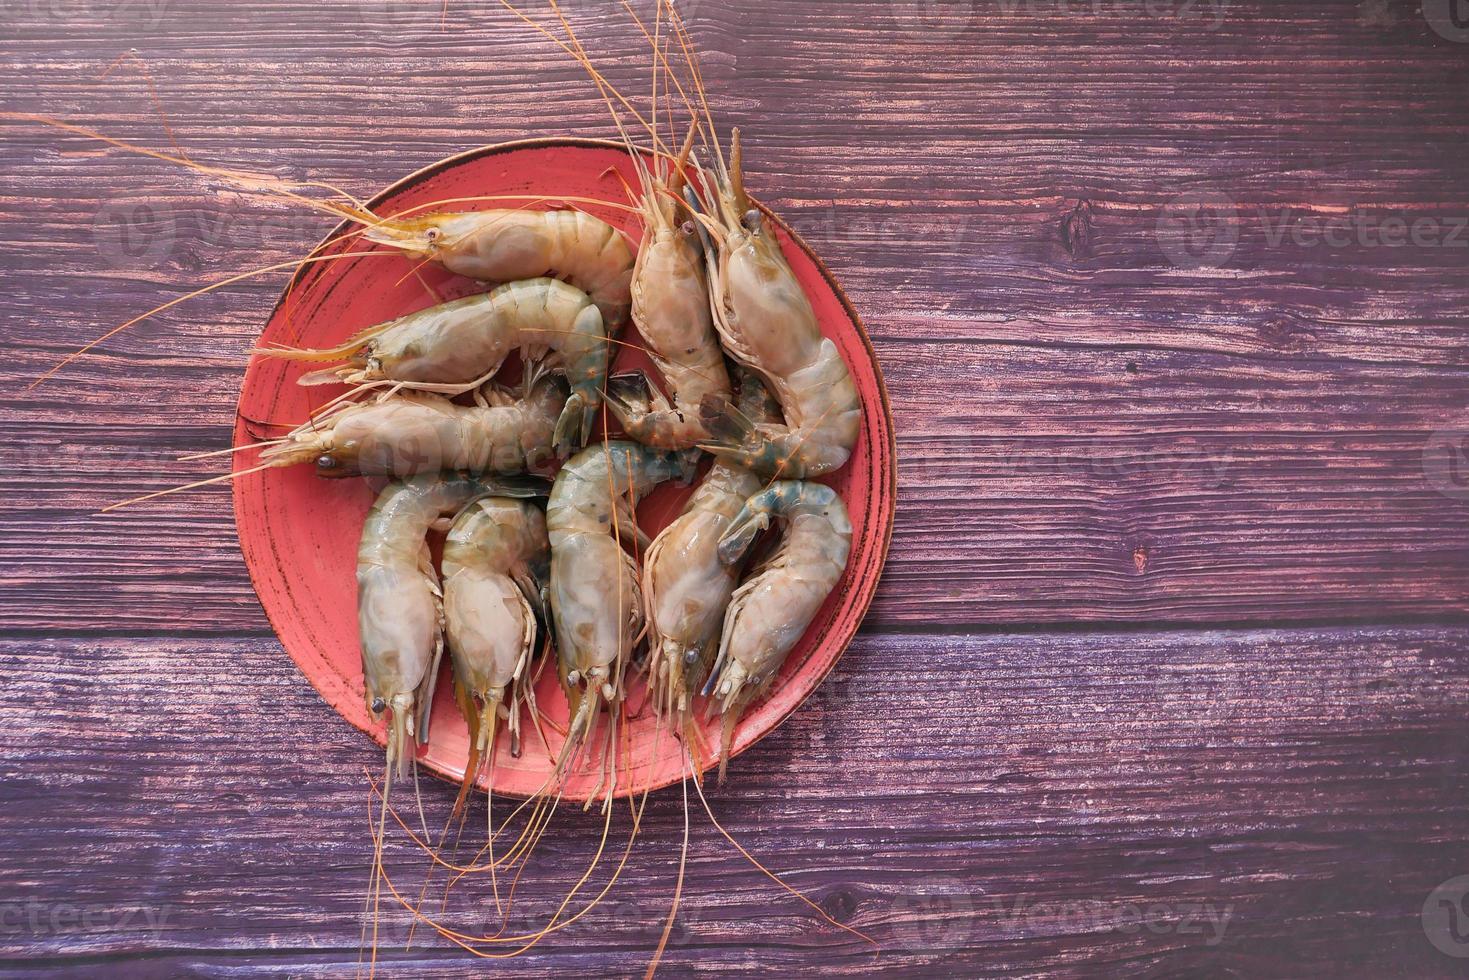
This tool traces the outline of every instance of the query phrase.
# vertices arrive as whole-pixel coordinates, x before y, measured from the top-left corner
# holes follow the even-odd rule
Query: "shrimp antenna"
[[[516,956],[525,951],[547,935],[568,927],[589,913],[600,903],[616,884],[625,868],[638,835],[650,792],[650,785],[644,787],[636,805],[629,797],[629,809],[632,819],[632,825],[620,859],[611,876],[599,892],[574,914],[558,922],[557,918],[600,860],[598,856],[592,867],[573,890],[546,928],[521,935],[505,936],[497,934],[490,936],[479,936],[458,932],[437,922],[431,917],[420,912],[397,891],[390,878],[384,872],[384,879],[390,891],[407,910],[445,938],[472,953],[483,958],[503,958]],[[487,945],[529,943],[512,952],[492,954],[475,948],[473,944]],[[397,812],[388,808],[394,820],[417,845],[432,853],[424,841],[420,841]],[[599,854],[605,848],[606,828]]]
[[[420,203],[383,217],[384,222],[408,216],[446,204],[484,202],[521,201],[528,207],[538,204],[584,204],[627,212],[637,212],[637,208],[623,203],[585,196],[533,194],[493,194],[487,195],[461,196]]]
[[[656,128],[658,112],[658,77],[661,70],[677,90],[691,118],[691,130],[682,148],[676,157],[666,152],[655,151],[655,155],[669,159],[673,164],[674,177],[670,182],[675,200],[680,201],[676,189],[687,180],[685,171],[696,133],[703,135],[703,124],[685,89],[669,62],[665,51],[666,45],[662,28],[664,5],[659,3],[652,34],[627,0],[619,0],[651,47],[653,58],[651,115]],[[668,189],[645,180],[645,211],[654,207],[654,194],[668,196]],[[673,131],[672,97],[664,99],[669,105],[668,111],[670,135]]]
[[[133,325],[198,296],[250,278],[311,263],[332,261],[336,259],[396,254],[390,252],[372,251],[368,252],[349,252],[330,255],[310,256],[305,259],[272,264],[230,276],[163,303],[113,328],[67,356],[28,385],[26,391],[31,390],[53,377],[70,363],[86,354],[102,343]]]
[[[494,837],[493,800],[494,767],[496,752],[496,746],[492,740],[487,749],[489,757],[487,764],[487,792],[486,813],[487,845],[489,849],[491,884],[497,912],[501,910],[498,881],[494,860],[493,841]],[[508,922],[508,909],[505,914]],[[518,706],[511,709],[518,710]]]
[[[188,156],[177,140],[170,124],[168,116],[158,95],[153,76],[147,65],[137,54],[134,49],[120,53],[99,77],[105,80],[126,60],[130,60],[136,67],[141,75],[148,90],[150,99],[171,145],[179,157],[187,160]]]
[[[549,775],[539,788],[516,807],[501,825],[501,829],[492,835],[492,839],[496,839],[502,834],[508,832],[509,827],[526,807],[534,804],[531,816],[528,820],[528,828],[538,820],[546,802],[545,792],[555,777]],[[477,864],[478,860],[489,848],[488,844],[475,855],[468,866],[456,865],[445,861],[430,852],[435,862],[457,873],[456,879],[470,873],[486,870],[488,866]],[[511,861],[518,855],[519,849],[529,830],[522,832],[520,837],[505,856],[495,862],[497,866]]]
[[[455,825],[457,816],[460,833],[463,828],[463,818],[456,803],[455,811],[451,813],[441,830],[438,843],[434,849],[441,853],[446,844],[450,828]],[[418,898],[418,907],[421,908],[426,900],[428,889],[436,865],[431,861],[425,874]],[[405,951],[410,949],[419,920],[415,917],[411,923],[405,942]],[[443,900],[447,902],[447,889]],[[456,836],[456,848],[458,843]]]
[[[381,885],[386,876],[383,864],[383,853],[385,838],[385,818],[389,808],[389,795],[391,788],[392,759],[385,760],[382,797],[377,826],[374,836],[374,852],[367,900],[371,909],[371,940],[369,964],[369,978],[375,974],[379,930]],[[372,833],[372,794],[370,790],[368,800],[369,829]],[[368,925],[365,910],[362,939],[366,938]],[[359,948],[359,966],[362,958],[360,939]],[[369,774],[369,786],[373,785]]]
[[[596,70],[591,59],[562,10],[557,0],[548,0],[550,7],[557,17],[568,37],[573,58],[589,73],[599,90],[632,161],[645,195],[651,195],[652,180],[646,165],[623,124],[622,120],[608,93],[620,95]],[[643,123],[652,140],[655,151],[666,150],[656,130],[656,100],[651,124]],[[641,123],[641,118],[629,105],[629,109]]]
[[[862,939],[875,947],[880,945],[865,933],[841,922],[830,915],[816,903],[764,866],[731,835],[716,818],[700,784],[696,781],[695,786],[701,801],[712,824],[725,838],[734,847],[760,872],[817,912],[825,921]]]
[[[702,132],[703,127],[696,108],[690,99],[685,88],[670,64],[666,52],[667,36],[663,35],[661,48],[658,38],[660,32],[658,28],[662,20],[663,4],[659,4],[654,34],[650,34],[644,23],[628,0],[619,0],[643,35],[653,47],[655,66],[661,66],[664,73],[678,93],[685,107]]]
[[[652,126],[637,111],[633,105],[585,59],[584,53],[581,57],[573,47],[559,38],[551,31],[531,18],[517,7],[509,0],[499,0],[502,6],[520,20],[546,37],[575,59],[597,81],[607,86],[607,90],[614,96],[653,138],[656,145],[657,137]]]
[[[435,921],[422,913],[402,896],[385,873],[383,877],[395,898],[416,917],[420,918],[441,935],[479,956],[486,958],[507,958],[517,956],[531,948],[547,935],[557,929],[557,920],[576,894],[594,872],[601,859],[610,832],[611,816],[609,812],[605,821],[601,841],[589,867],[563,900],[545,928],[525,935],[505,937],[499,935],[491,936],[475,936],[459,933]],[[473,949],[468,943],[524,943],[513,952],[492,954]],[[420,841],[395,813],[394,818],[416,842]],[[560,924],[563,928],[570,921]]]
[[[729,172],[724,162],[711,113],[708,104],[706,91],[697,53],[685,25],[672,0],[659,0],[666,8],[681,50],[707,124],[710,143],[715,157],[716,172],[723,181],[728,182]]]
[[[378,219],[353,195],[330,183],[315,181],[292,181],[270,175],[256,174],[201,164],[187,158],[157,151],[106,135],[98,131],[49,116],[24,112],[2,111],[0,119],[37,123],[103,142],[120,149],[178,165],[204,175],[217,177],[244,189],[304,204],[310,208],[369,225],[378,224]],[[310,197],[286,188],[315,188],[327,190],[351,202],[351,206]]]
[[[680,779],[683,809],[683,839],[680,853],[679,866],[674,893],[669,912],[653,957],[644,974],[644,980],[652,980],[668,944],[679,907],[683,890],[689,845],[690,826],[687,788],[688,778],[686,772]]]
[[[100,513],[107,513],[123,507],[164,496],[208,485],[229,481],[236,478],[256,473],[272,467],[273,463],[267,462],[246,469],[223,474],[202,480],[150,493],[109,505],[101,509]]]
[[[290,435],[284,437],[245,444],[224,449],[212,451],[192,453],[178,457],[179,462],[193,461],[233,454],[238,452],[278,445],[290,441]]]
[[[651,42],[652,52],[652,69],[650,73],[651,92],[650,97],[650,117],[655,129],[658,124],[659,59],[661,30],[662,24],[661,7],[658,7],[655,19],[654,35]],[[647,32],[634,11],[631,15],[646,37]],[[667,103],[672,101],[665,86],[665,94]],[[673,131],[671,126],[669,132],[670,137]]]

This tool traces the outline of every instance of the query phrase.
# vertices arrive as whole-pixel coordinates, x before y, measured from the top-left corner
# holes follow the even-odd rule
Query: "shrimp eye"
[[[328,470],[336,468],[339,464],[335,458],[329,455],[320,455],[315,462],[317,469]]]
[[[741,223],[746,230],[752,232],[756,232],[760,230],[761,224],[760,212],[756,209],[750,209],[742,216]]]
[[[685,663],[689,665],[693,665],[698,662],[699,655],[698,651],[695,649],[689,649],[685,655]]]
[[[441,230],[436,227],[430,227],[425,232],[425,240],[431,243],[437,241],[441,234]]]
[[[387,705],[384,699],[380,697],[378,697],[373,700],[371,707],[374,714],[379,714],[385,710]]]
[[[696,231],[696,226],[692,220],[687,220],[680,225],[679,230],[681,234],[687,237],[693,236]]]

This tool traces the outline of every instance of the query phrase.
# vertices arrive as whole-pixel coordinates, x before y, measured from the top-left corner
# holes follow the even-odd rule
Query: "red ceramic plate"
[[[382,743],[384,735],[363,704],[363,679],[357,642],[355,555],[363,520],[378,487],[364,480],[319,480],[308,465],[237,478],[233,486],[240,545],[262,605],[287,652],[323,698],[347,720]],[[875,592],[888,547],[895,506],[894,440],[890,409],[870,343],[849,303],[809,247],[777,221],[784,250],[814,305],[824,333],[838,344],[858,384],[864,411],[864,428],[849,465],[826,481],[841,493],[850,511],[855,536],[845,576],[789,659],[770,696],[749,708],[735,734],[736,754],[773,729],[813,692],[853,637]],[[635,181],[628,156],[618,145],[596,140],[556,139],[502,144],[447,159],[388,188],[370,203],[375,212],[389,216],[432,202],[497,195],[538,195],[626,202],[622,180]],[[293,280],[262,333],[261,342],[329,347],[364,327],[434,303],[408,259],[387,253],[308,264]],[[338,389],[297,386],[301,365],[256,357],[246,370],[233,441],[240,446],[260,439],[262,423],[298,423]],[[667,785],[683,772],[682,750],[648,709],[628,727],[630,754],[621,762],[620,793]],[[466,762],[467,734],[445,680],[438,685],[428,744],[418,757],[433,772],[458,780]],[[520,757],[512,758],[502,738],[494,770],[496,793],[529,795],[544,787],[551,764],[537,737],[528,733]],[[651,536],[676,514],[689,489],[666,484],[639,507],[640,522]],[[552,725],[546,730],[555,751],[567,711],[552,668],[544,671],[536,694]],[[417,271],[445,300],[482,290],[485,286],[427,266]],[[578,204],[638,238],[637,217],[625,211]],[[564,796],[582,800],[593,790],[595,774],[570,776]],[[360,252],[374,248],[355,238],[322,246],[318,254]],[[614,369],[645,365],[641,353],[623,348]],[[437,205],[442,210],[524,206],[520,202]],[[635,710],[642,700],[641,681],[635,680],[627,703]],[[708,744],[718,746],[718,735],[711,725]],[[343,225],[327,241],[351,229]]]

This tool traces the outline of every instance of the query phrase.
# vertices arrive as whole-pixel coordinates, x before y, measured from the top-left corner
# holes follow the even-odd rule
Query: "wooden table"
[[[881,953],[828,925],[757,872],[694,809],[683,909],[663,965],[668,975],[811,972],[949,974],[1461,975],[1469,962],[1469,818],[1469,113],[1469,36],[1439,3],[1113,0],[829,0],[816,4],[687,2],[719,121],[746,128],[750,184],[818,248],[868,322],[892,394],[902,462],[893,555],[864,631],[825,686],[790,723],[738,760],[710,802],[731,833],[825,909],[877,939]],[[33,391],[24,386],[68,350],[187,288],[304,253],[332,223],[164,164],[12,119],[0,155],[0,291],[4,329],[0,768],[0,968],[178,972],[355,973],[369,860],[366,772],[380,753],[322,703],[278,647],[245,577],[224,486],[101,517],[102,504],[215,471],[174,456],[226,445],[245,353],[282,283],[278,275],[243,281],[140,323]],[[58,116],[166,150],[171,138],[197,160],[284,176],[338,181],[363,195],[452,151],[533,134],[610,135],[603,108],[577,67],[494,5],[395,0],[291,4],[270,0],[16,0],[3,13],[5,107]],[[641,973],[663,926],[684,828],[680,796],[654,797],[620,885],[599,907],[516,962],[480,963],[422,929],[405,952],[406,914],[385,910],[380,961],[390,972],[461,973],[470,965],[548,976]],[[562,811],[519,890],[520,925],[544,918],[591,858],[601,820]],[[615,83],[645,92],[647,45],[613,0],[577,0],[566,7]],[[430,779],[424,805],[442,815],[452,790]],[[398,846],[389,865],[406,876],[422,862]]]

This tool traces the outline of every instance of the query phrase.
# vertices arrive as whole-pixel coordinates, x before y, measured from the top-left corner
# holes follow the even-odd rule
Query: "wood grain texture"
[[[1430,27],[1435,0],[1198,3],[858,0],[804,4],[686,2],[718,118],[746,128],[750,184],[816,248],[861,311],[887,376],[900,437],[900,502],[891,560],[864,636],[803,711],[740,760],[714,805],[742,840],[885,947],[877,961],[776,892],[696,818],[689,892],[666,972],[962,974],[1458,975],[1463,964],[1432,946],[1419,914],[1433,887],[1469,870],[1464,820],[1469,586],[1469,150],[1469,48]],[[232,272],[300,256],[333,224],[166,165],[8,119],[0,122],[0,563],[0,706],[1,970],[354,974],[366,850],[364,769],[375,756],[300,680],[270,636],[238,556],[225,490],[207,490],[101,518],[100,505],[207,473],[173,456],[226,445],[245,352],[275,301],[280,277],[237,284],[138,325],[40,389],[23,387],[64,353],[142,310]],[[60,115],[154,147],[169,145],[145,80],[126,51],[148,66],[177,141],[196,159],[285,176],[337,181],[364,195],[449,153],[531,134],[611,135],[602,105],[576,68],[496,7],[419,0],[218,3],[213,0],[44,0],[0,11],[0,88],[5,110]],[[532,975],[639,973],[665,913],[683,821],[677,795],[656,796],[625,889],[513,968]],[[645,91],[647,46],[614,0],[582,0],[566,7],[617,85]],[[524,893],[528,923],[590,856],[593,821],[561,814]],[[464,955],[420,940],[394,971],[462,976]],[[1230,906],[1222,941],[1180,927],[1185,914]],[[448,791],[431,783],[425,801],[439,815]]]
[[[1336,966],[1424,975],[1455,966],[1426,943],[1418,912],[1434,886],[1469,867],[1463,795],[1469,788],[1462,706],[1469,695],[1469,632],[1461,628],[1367,629],[862,638],[803,711],[740,759],[710,801],[731,832],[823,905],[881,943],[881,958],[772,889],[695,813],[685,912],[669,955],[669,974],[786,972],[814,962],[852,973],[1148,970],[1164,974],[1304,973]],[[322,705],[270,639],[41,641],[0,643],[9,724],[0,733],[9,803],[0,813],[9,881],[0,962],[11,967],[51,952],[78,968],[110,956],[141,971],[281,968],[350,973],[357,959],[358,915],[370,855],[365,816],[366,770],[380,766],[379,752]],[[678,794],[663,792],[651,801],[642,832],[613,900],[515,966],[535,977],[578,971],[628,975],[646,963],[670,899],[683,818]],[[560,811],[523,888],[521,925],[543,917],[590,859],[600,820]],[[404,912],[383,916],[388,958],[430,971],[464,969],[464,959],[434,940],[403,956]],[[431,779],[421,785],[430,821],[443,819],[453,788]],[[455,923],[481,924],[489,898],[468,883]],[[422,870],[398,834],[389,870],[408,883]],[[1212,908],[1218,927],[1185,921]]]
[[[1464,323],[1469,301],[1469,128],[1453,96],[1469,78],[1463,54],[1400,4],[1366,12],[1349,3],[1282,14],[1274,5],[1231,3],[1223,20],[1151,16],[1117,3],[1093,18],[1045,3],[910,5],[899,1],[763,14],[698,5],[692,15],[721,119],[747,127],[752,184],[820,250],[864,314],[888,376],[902,442],[902,503],[888,585],[872,613],[877,624],[1133,621],[1233,622],[1457,616],[1464,607],[1469,515],[1464,487],[1425,474],[1424,451],[1451,450],[1469,426]],[[19,65],[48,59],[14,83],[12,106],[95,122],[123,138],[168,145],[133,62],[95,79],[126,39],[152,67],[179,142],[199,158],[268,172],[342,181],[363,193],[466,145],[542,132],[606,134],[605,109],[560,55],[500,14],[473,10],[445,33],[415,3],[210,11],[169,4],[166,24],[148,30],[143,0],[118,0],[122,9],[99,25],[20,17],[10,46]],[[212,471],[163,463],[170,454],[224,445],[242,361],[280,282],[236,286],[142,324],[47,386],[9,403],[4,480],[21,514],[0,543],[35,563],[47,604],[0,600],[0,618],[14,628],[166,629],[237,630],[257,627],[247,582],[223,535],[223,493],[175,499],[97,526],[89,512],[129,490],[159,487]],[[288,260],[310,246],[332,222],[260,202],[173,167],[32,126],[8,124],[3,287],[11,297],[6,391],[41,372],[70,347],[185,289],[251,265]],[[1160,221],[1203,194],[1231,201],[1238,241],[1216,267],[1182,267]],[[613,3],[577,6],[615,81],[631,90],[643,73],[639,38]],[[1419,244],[1383,245],[1382,221],[1429,222]],[[342,90],[332,65],[374,67],[382,83]],[[112,530],[145,535],[166,560],[143,562]],[[82,581],[99,600],[79,616],[64,605]],[[1325,240],[1327,221],[1354,221],[1342,247]],[[206,596],[193,569],[210,560]]]

